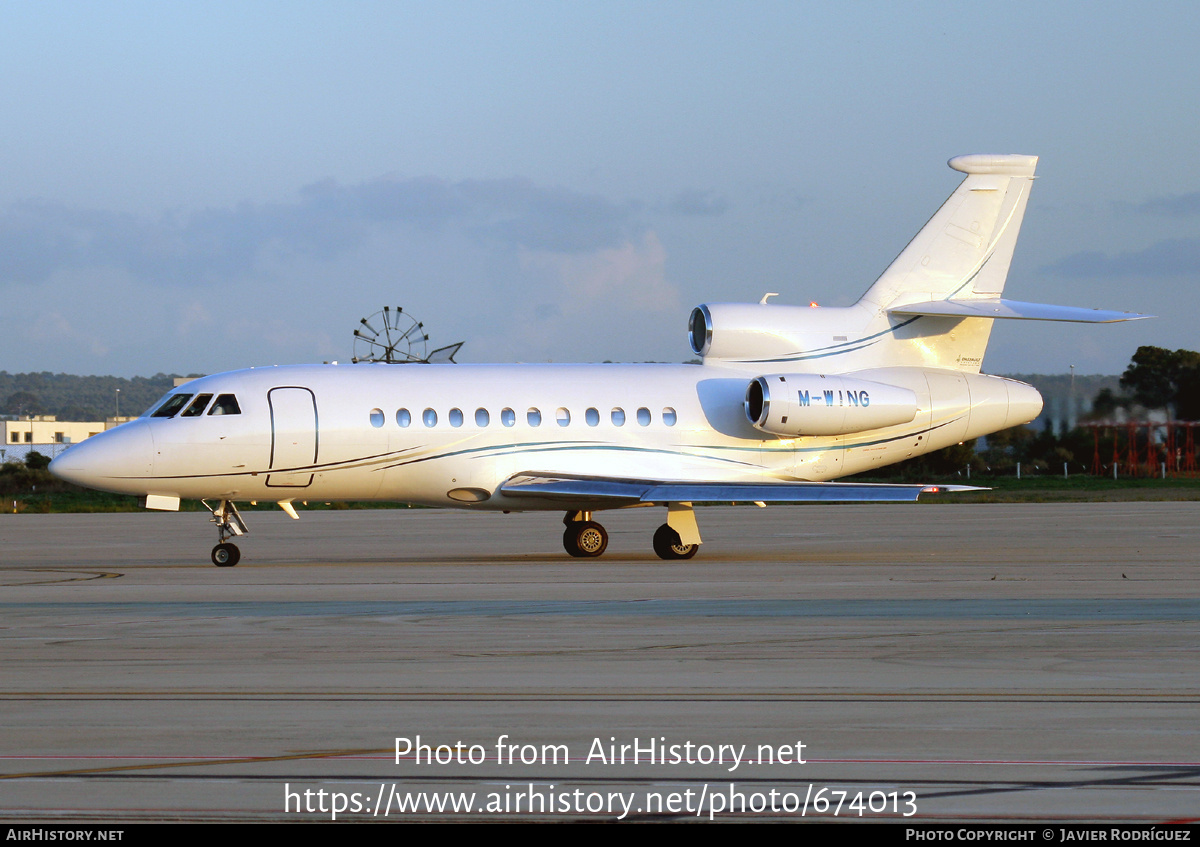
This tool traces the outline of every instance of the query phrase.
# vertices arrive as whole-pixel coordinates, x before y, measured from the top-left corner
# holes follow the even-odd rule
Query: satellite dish
[[[384,306],[382,310],[360,320],[360,324],[354,331],[354,356],[351,362],[410,363],[454,363],[453,357],[462,346],[461,342],[436,349],[431,353],[426,353],[429,336],[425,331],[423,323],[399,307]]]

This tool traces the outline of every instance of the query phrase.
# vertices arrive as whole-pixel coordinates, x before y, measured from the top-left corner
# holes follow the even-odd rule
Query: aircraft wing
[[[1143,319],[1153,316],[1143,314],[1025,302],[996,298],[961,300],[935,300],[888,307],[888,311],[894,314],[963,317],[979,317],[999,319],[1041,320],[1092,323],[1104,323]]]
[[[912,502],[922,493],[983,490],[975,486],[822,482],[789,482],[767,483],[645,480],[524,472],[511,477],[499,487],[504,495],[516,497],[524,496],[578,503],[624,505],[639,503],[727,503]]]

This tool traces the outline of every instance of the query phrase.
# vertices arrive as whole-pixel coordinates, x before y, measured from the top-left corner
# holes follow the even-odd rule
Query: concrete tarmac
[[[399,819],[793,820],[837,817],[936,822],[1163,822],[1200,818],[1200,503],[1099,503],[705,508],[697,512],[706,543],[690,562],[662,562],[649,549],[663,509],[599,513],[612,538],[604,558],[573,561],[562,552],[560,514],[499,515],[427,510],[302,512],[298,523],[279,513],[249,513],[241,565],[221,570],[207,563],[215,532],[204,514],[0,515],[0,818],[8,822],[255,821],[317,819]]]

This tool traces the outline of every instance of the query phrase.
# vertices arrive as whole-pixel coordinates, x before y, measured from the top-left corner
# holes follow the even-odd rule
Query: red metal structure
[[[1092,430],[1094,447],[1090,473],[1097,475],[1111,475],[1113,465],[1117,465],[1119,474],[1125,476],[1160,476],[1165,468],[1167,476],[1195,477],[1197,472],[1197,462],[1195,432],[1200,422],[1190,421],[1131,421],[1126,423],[1104,422],[1079,424]],[[1109,465],[1101,464],[1101,448],[1102,432],[1104,439],[1112,438],[1112,456]]]

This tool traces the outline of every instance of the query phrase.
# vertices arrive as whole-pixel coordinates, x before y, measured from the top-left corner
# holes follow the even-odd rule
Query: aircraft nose
[[[51,462],[49,469],[55,476],[80,486],[119,493],[144,493],[147,478],[151,475],[154,455],[153,442],[149,429],[143,421],[133,421],[94,436],[70,447]]]

